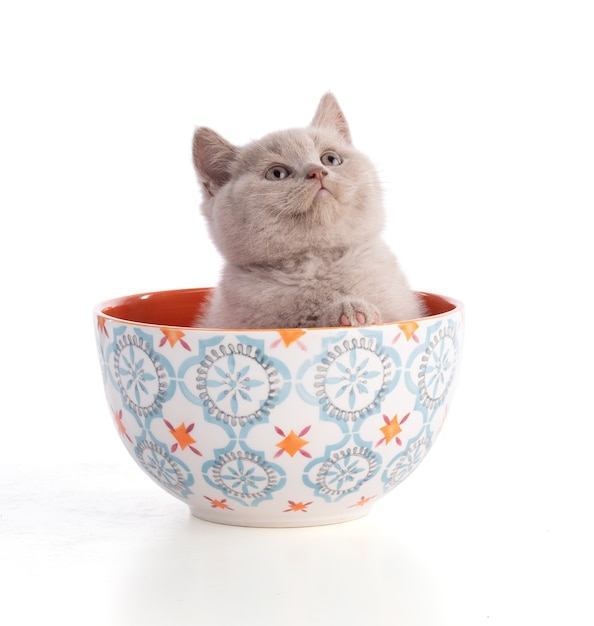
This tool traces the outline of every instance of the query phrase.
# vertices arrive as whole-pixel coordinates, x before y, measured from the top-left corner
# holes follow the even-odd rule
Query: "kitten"
[[[375,169],[365,156],[353,147],[347,122],[334,96],[329,93],[322,97],[310,127],[302,129],[291,129],[272,133],[243,147],[233,146],[209,128],[197,128],[193,142],[193,161],[203,188],[202,209],[212,238],[226,262],[220,282],[206,308],[195,319],[195,326],[215,328],[296,328],[334,326],[357,326],[417,318],[423,315],[422,305],[399,268],[395,258],[381,238],[384,220],[380,186]]]

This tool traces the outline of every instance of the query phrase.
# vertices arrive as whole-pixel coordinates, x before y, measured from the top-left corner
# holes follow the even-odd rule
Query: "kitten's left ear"
[[[238,155],[238,149],[209,128],[201,127],[196,130],[193,139],[193,160],[196,171],[206,191],[210,196],[214,196],[220,187],[224,185],[231,177],[231,168]]]
[[[318,127],[329,127],[334,129],[349,143],[351,143],[351,137],[349,127],[345,117],[335,97],[332,93],[328,92],[321,99],[311,124],[311,126]]]

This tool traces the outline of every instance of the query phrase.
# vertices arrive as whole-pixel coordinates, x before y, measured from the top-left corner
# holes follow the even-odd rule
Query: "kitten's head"
[[[193,160],[203,191],[202,210],[207,220],[212,238],[222,254],[230,262],[238,265],[259,264],[273,264],[306,252],[341,247],[346,248],[377,235],[383,227],[383,213],[380,187],[375,170],[367,158],[353,147],[347,122],[334,96],[327,93],[321,100],[312,122],[308,128],[286,130],[272,133],[243,147],[234,146],[208,128],[198,128],[194,135]]]

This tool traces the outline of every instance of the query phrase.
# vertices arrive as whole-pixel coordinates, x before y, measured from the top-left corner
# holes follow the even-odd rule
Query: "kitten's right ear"
[[[318,127],[330,127],[337,131],[348,143],[352,143],[349,127],[343,112],[340,107],[336,98],[332,93],[328,92],[321,99],[311,124],[311,126]]]
[[[193,162],[199,178],[203,185],[205,190],[210,196],[214,196],[218,190],[228,181],[231,175],[231,168],[238,155],[238,149],[209,128],[202,127],[195,130],[193,141]]]

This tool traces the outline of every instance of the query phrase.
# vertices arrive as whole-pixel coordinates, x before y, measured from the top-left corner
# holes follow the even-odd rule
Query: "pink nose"
[[[307,174],[307,178],[310,179],[316,178],[322,184],[323,179],[328,173],[326,169],[320,166],[316,166],[309,170]]]

